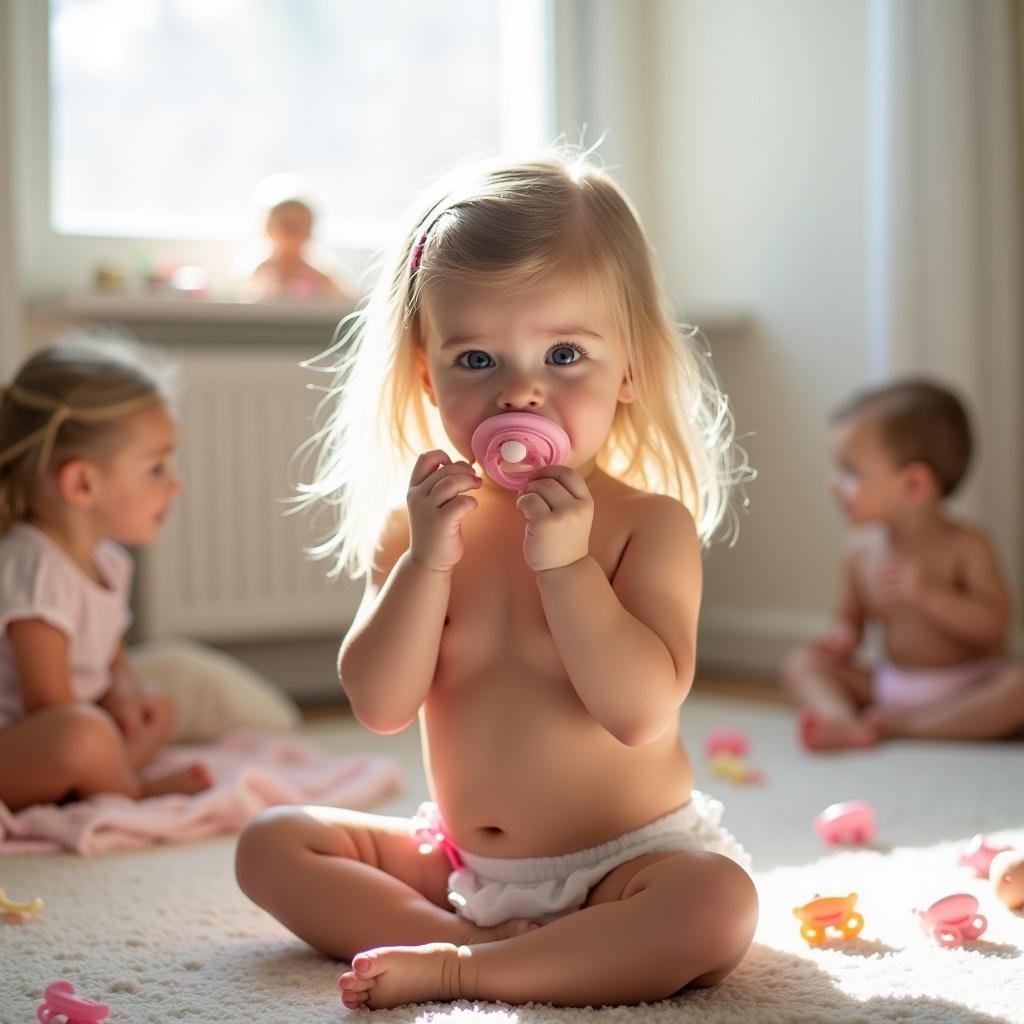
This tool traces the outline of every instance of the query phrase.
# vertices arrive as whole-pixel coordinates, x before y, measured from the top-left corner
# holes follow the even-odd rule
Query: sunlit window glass
[[[318,233],[338,245],[377,245],[417,190],[469,154],[544,144],[549,138],[545,0],[389,0],[381,3],[325,0],[50,0],[51,63],[52,223],[58,233],[161,238],[231,239],[252,233],[255,189],[269,175],[292,174],[305,181],[319,214]]]

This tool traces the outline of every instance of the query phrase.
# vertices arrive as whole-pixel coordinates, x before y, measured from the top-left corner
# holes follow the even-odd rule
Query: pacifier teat
[[[560,426],[540,415],[528,413],[503,413],[485,420],[477,427],[471,439],[471,446],[475,458],[495,482],[509,489],[518,490],[530,480],[533,471],[543,466],[564,462],[570,448],[568,435]]]

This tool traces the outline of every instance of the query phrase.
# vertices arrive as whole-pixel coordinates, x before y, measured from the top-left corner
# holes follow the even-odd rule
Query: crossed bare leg
[[[469,927],[465,945],[437,942],[414,946],[380,948],[360,953],[353,958],[352,969],[339,977],[338,986],[343,1004],[348,1008],[382,1008],[436,999],[449,1000],[463,997],[467,987],[466,980],[461,976],[464,967],[468,968],[472,955],[471,947],[521,935],[539,927],[536,923],[519,919],[491,928]]]
[[[209,788],[212,784],[212,777],[207,767],[199,762],[194,762],[182,768],[156,775],[150,775],[142,779],[142,797],[148,797],[175,794],[192,795]]]
[[[851,714],[828,716],[815,708],[805,706],[798,711],[798,731],[802,743],[808,750],[821,750],[871,747],[881,736],[876,722],[872,716]]]

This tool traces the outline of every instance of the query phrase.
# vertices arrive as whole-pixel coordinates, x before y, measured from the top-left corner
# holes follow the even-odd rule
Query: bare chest
[[[914,568],[921,582],[929,586],[951,591],[965,591],[966,583],[964,566],[955,545],[936,544],[899,556]],[[860,591],[870,612],[884,619],[899,618],[909,613],[905,602],[888,598],[883,583],[883,576],[895,556],[886,546],[867,548],[860,560],[858,570]],[[911,616],[916,618],[919,613],[912,611]]]
[[[524,523],[514,508],[512,513],[464,523],[465,554],[454,571],[447,615],[442,635],[438,668],[443,676],[471,677],[499,666],[520,668],[541,676],[562,675],[562,664],[547,624],[534,573],[525,563],[522,550]],[[600,564],[607,578],[612,579],[629,533],[619,525],[596,515],[589,546],[590,555]]]

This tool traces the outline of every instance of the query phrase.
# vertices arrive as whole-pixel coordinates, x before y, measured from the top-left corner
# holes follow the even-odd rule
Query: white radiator
[[[297,478],[308,479],[311,468],[300,474],[294,453],[311,432],[313,410],[321,395],[305,386],[320,377],[298,367],[296,351],[239,351],[177,356],[181,379],[178,469],[185,484],[156,544],[140,554],[136,594],[139,634],[145,640],[179,634],[216,641],[330,634],[340,636],[355,612],[360,588],[346,578],[328,581],[326,560],[311,561],[303,550],[317,537],[308,514],[284,515]]]

